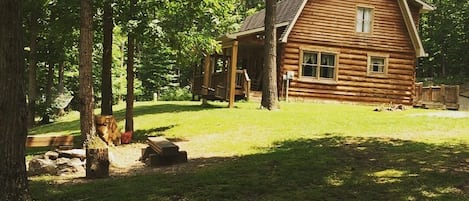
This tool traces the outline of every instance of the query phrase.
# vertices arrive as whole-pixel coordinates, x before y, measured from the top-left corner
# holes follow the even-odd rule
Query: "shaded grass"
[[[134,120],[137,140],[143,140],[148,135],[160,135],[185,141],[184,147],[191,158],[191,163],[196,163],[209,153],[218,165],[170,174],[156,173],[149,175],[99,180],[86,184],[55,185],[49,180],[31,182],[32,195],[38,200],[468,200],[469,188],[468,176],[469,154],[467,150],[469,126],[467,118],[453,118],[429,116],[425,114],[436,111],[413,109],[401,112],[373,112],[373,107],[329,104],[319,104],[283,103],[280,112],[270,112],[257,109],[258,103],[237,103],[235,109],[223,109],[224,103],[215,103],[210,107],[202,107],[197,102],[166,102],[152,103],[136,103]],[[67,117],[71,120],[33,129],[33,134],[48,134],[57,132],[74,133],[67,130],[79,130],[77,118]],[[122,128],[124,110],[118,105],[115,114]]]
[[[469,175],[469,153],[466,146],[439,146],[409,141],[374,138],[340,137],[326,137],[319,139],[306,139],[290,140],[276,143],[264,153],[253,154],[237,158],[230,158],[225,162],[212,167],[174,174],[157,174],[124,178],[116,178],[94,181],[90,184],[52,185],[45,182],[33,182],[31,189],[37,200],[71,200],[69,198],[91,200],[465,200],[469,199],[469,183],[466,179]]]

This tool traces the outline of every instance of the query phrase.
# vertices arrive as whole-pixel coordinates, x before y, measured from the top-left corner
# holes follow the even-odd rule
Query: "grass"
[[[217,161],[216,165],[171,173],[157,172],[153,174],[105,179],[82,184],[55,185],[50,179],[34,180],[30,185],[35,200],[469,200],[469,149],[469,129],[468,118],[453,118],[430,115],[437,111],[414,109],[398,112],[373,112],[374,107],[330,104],[283,103],[279,112],[258,111],[258,103],[237,103],[236,109],[226,109],[224,103],[214,103],[206,108],[195,102],[146,102],[136,104],[134,120],[137,140],[143,140],[148,135],[160,135],[184,141],[192,164],[202,160]],[[36,128],[30,133],[43,135],[54,134],[79,135],[78,113],[73,113],[65,118],[51,125]],[[124,111],[122,106],[117,106],[114,113],[123,128]],[[448,111],[443,114],[454,114]]]

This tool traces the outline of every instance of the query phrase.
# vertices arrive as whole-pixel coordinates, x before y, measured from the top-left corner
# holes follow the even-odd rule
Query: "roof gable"
[[[289,35],[303,10],[308,0],[281,0],[277,5],[276,27],[287,26],[287,27],[279,40],[284,43],[286,43]],[[423,48],[422,43],[417,31],[415,23],[410,12],[408,2],[415,4],[420,6],[420,12],[428,12],[434,10],[434,7],[422,0],[397,0],[403,16],[405,24],[416,52],[416,57],[424,57],[426,54]],[[229,35],[229,38],[235,38],[239,36],[264,31],[265,8],[264,9],[246,18],[241,27],[239,32]]]
[[[276,14],[276,24],[291,23],[295,17],[297,13],[301,11],[301,5],[307,0],[283,0],[277,3]],[[265,8],[253,15],[247,17],[240,28],[239,32],[243,32],[259,28],[263,28],[264,26],[265,13]]]

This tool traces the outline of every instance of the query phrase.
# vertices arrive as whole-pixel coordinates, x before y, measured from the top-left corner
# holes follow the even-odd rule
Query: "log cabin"
[[[385,103],[412,105],[414,96],[416,63],[418,58],[426,56],[418,31],[418,25],[420,14],[436,9],[422,0],[283,0],[277,3],[276,13],[278,89],[280,97],[298,100],[329,100],[343,102],[366,103],[370,104]],[[193,93],[209,100],[229,100],[229,107],[233,107],[234,100],[242,98],[248,98],[251,91],[260,91],[262,87],[262,80],[265,10],[261,10],[245,19],[239,31],[219,38],[223,48],[222,53],[215,55],[207,55],[203,65],[194,73]]]

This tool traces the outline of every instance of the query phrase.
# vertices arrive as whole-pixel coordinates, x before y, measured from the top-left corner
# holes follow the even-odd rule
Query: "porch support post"
[[[206,55],[205,57],[204,66],[204,74],[202,90],[202,96],[203,94],[202,101],[203,103],[201,104],[207,104],[207,98],[209,90],[209,84],[211,73],[210,64],[211,66],[211,57],[210,55]]]
[[[236,75],[238,51],[238,41],[234,40],[236,41],[233,41],[231,58],[231,62],[230,71],[227,73],[230,73],[229,86],[230,87],[229,92],[229,108],[233,108],[234,106],[236,87],[235,89],[236,83]]]

